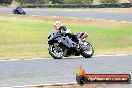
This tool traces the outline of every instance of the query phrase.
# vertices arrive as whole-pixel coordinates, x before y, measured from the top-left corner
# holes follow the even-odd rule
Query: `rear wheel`
[[[81,50],[81,55],[86,58],[89,58],[93,56],[94,52],[94,50],[91,44],[90,43],[85,41],[84,44],[85,47]]]
[[[23,12],[23,15],[26,15],[26,12]]]
[[[62,58],[64,55],[63,49],[61,49],[61,48],[57,43],[53,43],[55,44],[49,45],[48,51],[49,49],[49,54],[55,59],[62,59]]]

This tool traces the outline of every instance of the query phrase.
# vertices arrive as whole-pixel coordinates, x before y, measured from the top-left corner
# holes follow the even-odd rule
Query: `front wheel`
[[[89,42],[84,42],[84,46],[81,51],[81,55],[86,58],[89,58],[93,56],[94,52],[94,50],[92,46]]]
[[[62,58],[64,55],[63,49],[61,49],[61,47],[57,44],[55,43],[51,45],[50,44],[48,50],[50,55],[55,59],[62,59]]]

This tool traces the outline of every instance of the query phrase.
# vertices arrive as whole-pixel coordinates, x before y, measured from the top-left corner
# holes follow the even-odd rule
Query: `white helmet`
[[[54,27],[55,25],[58,30],[61,26],[62,26],[61,21],[57,21],[54,23]]]

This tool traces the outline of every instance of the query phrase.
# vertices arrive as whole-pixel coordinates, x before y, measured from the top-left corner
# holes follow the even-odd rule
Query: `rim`
[[[58,57],[62,57],[63,55],[63,51],[60,47],[56,45],[57,46],[52,45],[51,44],[50,49],[53,55],[57,56]]]
[[[93,50],[92,45],[86,42],[84,42],[84,46],[85,45],[89,48],[85,49],[84,48],[84,52],[87,54],[92,54],[93,52]]]

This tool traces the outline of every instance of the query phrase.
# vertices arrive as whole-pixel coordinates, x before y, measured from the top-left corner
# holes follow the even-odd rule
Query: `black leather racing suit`
[[[78,43],[78,39],[77,39],[76,35],[75,35],[69,30],[64,26],[61,26],[59,30],[59,33],[66,32],[66,35],[74,42]],[[67,31],[68,31],[68,32],[67,33]]]

